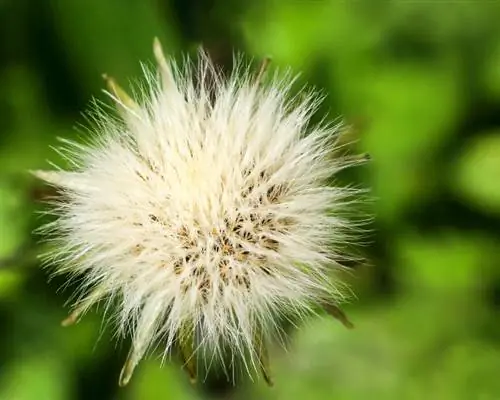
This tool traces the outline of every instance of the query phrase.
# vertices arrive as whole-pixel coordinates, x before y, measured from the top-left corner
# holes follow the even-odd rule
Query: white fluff
[[[49,260],[57,261],[58,271],[82,277],[82,290],[76,305],[79,315],[102,299],[113,300],[120,333],[132,335],[133,347],[129,361],[130,373],[152,343],[159,343],[166,354],[186,332],[196,332],[195,350],[211,359],[227,347],[233,356],[243,359],[251,369],[261,362],[256,337],[270,338],[280,334],[277,318],[301,318],[319,304],[336,303],[342,299],[341,283],[336,278],[342,248],[351,237],[350,222],[343,217],[359,190],[327,184],[327,180],[346,167],[361,162],[359,158],[344,157],[335,149],[341,126],[308,126],[311,115],[318,103],[318,96],[311,90],[292,99],[289,92],[293,79],[277,75],[265,82],[239,65],[226,80],[203,54],[197,68],[186,62],[181,69],[165,60],[157,44],[155,50],[161,74],[146,72],[146,84],[141,96],[133,101],[117,88],[113,95],[122,113],[123,122],[99,109],[95,136],[86,144],[65,143],[63,151],[74,167],[72,171],[36,172],[38,176],[61,189],[63,195],[54,209],[59,218],[46,228],[58,244]]]

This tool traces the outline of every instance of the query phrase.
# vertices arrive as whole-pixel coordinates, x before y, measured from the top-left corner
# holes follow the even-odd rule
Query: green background
[[[500,399],[500,1],[399,1],[171,0],[0,0],[0,400],[127,399],[198,399],[210,397],[225,399]],[[329,317],[312,319],[291,337],[288,353],[275,346],[271,352],[275,387],[269,390],[262,381],[235,389],[218,382],[194,389],[177,364],[161,365],[156,355],[141,363],[129,387],[119,390],[116,383],[129,343],[113,340],[113,332],[101,325],[102,309],[90,314],[78,325],[63,330],[60,326],[72,288],[61,290],[64,278],[50,279],[35,257],[42,249],[33,230],[47,219],[39,214],[47,190],[27,174],[28,169],[50,167],[46,160],[62,162],[50,146],[57,145],[56,137],[73,138],[92,97],[108,102],[102,92],[101,73],[110,73],[126,86],[129,79],[141,76],[140,61],[152,61],[152,37],[159,36],[167,52],[178,59],[203,44],[218,64],[229,66],[234,49],[257,59],[272,54],[274,66],[301,72],[299,83],[311,83],[328,95],[318,117],[328,112],[332,120],[340,114],[356,125],[357,150],[370,152],[374,160],[348,177],[372,189],[373,199],[369,206],[375,216],[369,241],[361,250],[368,262],[356,267],[349,280],[357,296],[346,309],[357,328],[351,332]]]

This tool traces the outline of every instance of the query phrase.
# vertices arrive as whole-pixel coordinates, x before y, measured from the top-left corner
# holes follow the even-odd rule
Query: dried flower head
[[[240,359],[248,370],[260,369],[266,381],[271,384],[265,342],[280,334],[278,319],[303,317],[319,304],[346,325],[350,324],[336,304],[343,299],[342,286],[334,274],[341,268],[342,248],[351,238],[351,227],[344,212],[360,192],[356,189],[332,186],[331,179],[339,170],[365,161],[364,156],[350,157],[338,153],[341,126],[309,126],[310,117],[318,103],[318,97],[314,92],[288,99],[292,78],[276,76],[264,82],[265,62],[256,75],[238,65],[227,80],[202,53],[198,69],[187,64],[182,70],[164,57],[159,42],[155,40],[154,51],[159,67],[159,74],[147,72],[140,100],[133,100],[108,76],[109,93],[118,105],[123,120],[108,115],[101,109],[97,114],[97,135],[84,145],[66,142],[64,152],[74,171],[35,171],[37,176],[60,189],[61,196],[54,209],[59,218],[46,228],[58,244],[48,258],[57,261],[57,271],[84,278],[73,313],[62,324],[72,324],[93,305],[102,300],[114,301],[119,332],[132,335],[132,349],[120,376],[121,386],[128,382],[135,367],[153,343],[160,343],[165,353],[177,347],[192,379],[197,377],[197,354],[209,360],[218,359],[226,370],[234,367],[223,363],[228,352],[230,360]]]

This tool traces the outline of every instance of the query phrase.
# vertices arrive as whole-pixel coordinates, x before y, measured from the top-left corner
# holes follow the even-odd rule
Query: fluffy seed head
[[[64,153],[73,166],[73,171],[37,172],[38,176],[61,189],[62,195],[55,208],[58,219],[47,227],[58,245],[49,258],[57,261],[58,271],[82,277],[82,290],[77,302],[77,316],[102,299],[114,299],[119,332],[132,334],[133,348],[122,377],[123,384],[151,344],[159,343],[166,352],[177,343],[190,359],[198,351],[220,356],[224,348],[253,366],[264,362],[260,344],[265,338],[279,334],[277,319],[302,317],[319,304],[337,303],[342,295],[335,273],[340,267],[342,248],[350,238],[350,225],[343,213],[359,191],[332,185],[332,176],[348,166],[362,162],[360,158],[341,156],[336,148],[341,126],[310,126],[310,117],[318,103],[318,97],[312,90],[292,98],[289,93],[293,79],[277,75],[266,81],[239,65],[228,78],[224,78],[203,53],[197,68],[186,62],[181,69],[172,61],[166,61],[157,42],[155,52],[160,68],[159,75],[146,71],[146,83],[137,99],[132,100],[108,77],[110,94],[118,104],[123,119],[115,118],[101,109],[97,114],[96,133],[84,144],[66,143]]]

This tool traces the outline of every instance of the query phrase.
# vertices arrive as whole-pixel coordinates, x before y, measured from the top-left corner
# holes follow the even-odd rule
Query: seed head
[[[112,301],[119,332],[132,336],[132,348],[119,380],[122,385],[128,382],[135,366],[153,344],[160,344],[166,355],[172,348],[178,348],[192,380],[197,376],[196,355],[217,360],[228,370],[234,366],[224,364],[225,354],[232,360],[241,359],[248,370],[259,367],[270,384],[265,343],[280,334],[278,319],[303,317],[320,304],[347,325],[348,321],[336,305],[343,297],[342,286],[335,274],[341,268],[342,250],[352,233],[345,212],[360,191],[331,184],[333,176],[342,169],[364,161],[364,157],[349,157],[340,155],[337,143],[342,126],[310,126],[310,118],[319,102],[317,94],[311,91],[292,98],[289,94],[293,79],[288,75],[262,79],[266,63],[256,75],[239,64],[228,78],[224,77],[203,53],[198,68],[187,62],[181,68],[164,57],[159,42],[155,41],[154,52],[159,65],[159,74],[146,71],[146,83],[137,99],[131,99],[111,78],[106,77],[110,95],[116,102],[122,117],[121,121],[101,109],[97,112],[95,134],[85,145],[66,142],[62,150],[73,167],[72,171],[35,171],[36,175],[59,188],[62,195],[53,209],[59,218],[45,228],[57,244],[48,259],[57,261],[57,271],[83,278],[74,311],[62,324],[69,325],[100,300]]]

